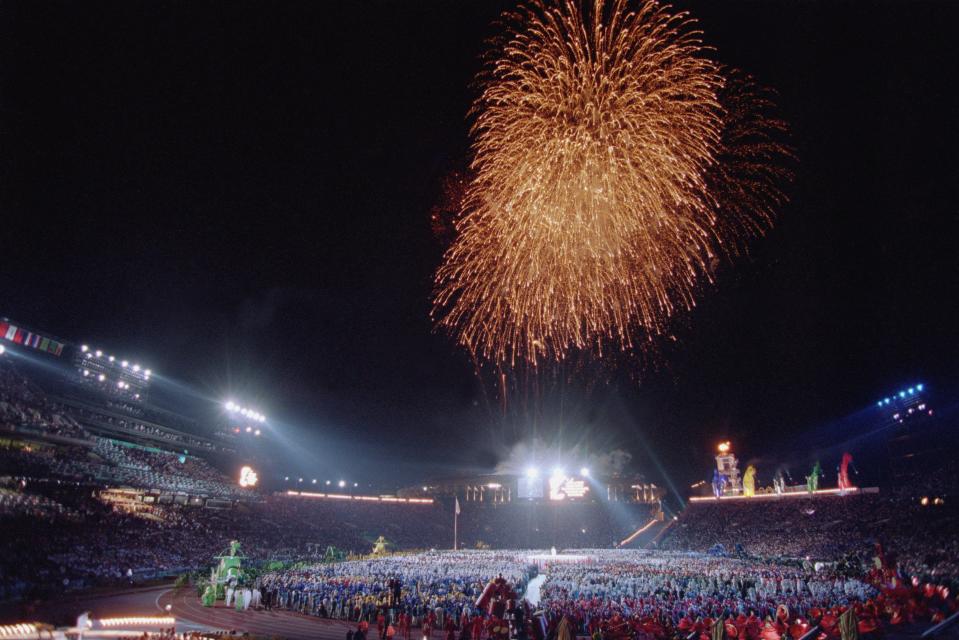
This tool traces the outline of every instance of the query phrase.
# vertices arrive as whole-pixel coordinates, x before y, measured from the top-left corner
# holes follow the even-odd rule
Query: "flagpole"
[[[455,500],[454,511],[454,539],[453,550],[456,551],[458,547],[458,521],[459,509],[458,496]]]

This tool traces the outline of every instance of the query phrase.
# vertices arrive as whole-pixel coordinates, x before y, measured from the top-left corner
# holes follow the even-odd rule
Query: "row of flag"
[[[7,322],[0,320],[0,337],[19,345],[40,350],[55,356],[60,356],[65,345],[62,343],[29,331],[11,324]]]

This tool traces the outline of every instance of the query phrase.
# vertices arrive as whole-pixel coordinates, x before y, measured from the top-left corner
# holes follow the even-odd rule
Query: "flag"
[[[17,327],[13,325],[7,325],[7,329],[4,336],[7,340],[13,341],[17,332]]]
[[[457,497],[456,499],[455,497],[455,515],[459,515],[461,512],[460,505]]]

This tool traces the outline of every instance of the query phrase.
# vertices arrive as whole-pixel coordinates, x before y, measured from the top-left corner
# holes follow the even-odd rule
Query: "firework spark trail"
[[[720,223],[721,200],[710,188],[731,179],[728,171],[711,169],[724,149],[724,111],[719,100],[725,84],[718,65],[709,59],[690,18],[650,1],[630,12],[626,0],[596,0],[590,8],[571,1],[553,5],[535,3],[505,17],[508,31],[490,61],[482,92],[474,107],[472,181],[465,196],[456,239],[437,272],[434,316],[473,354],[502,365],[564,358],[573,349],[631,348],[638,337],[659,334],[676,310],[691,308],[698,280],[709,276],[718,245],[737,246],[728,236],[748,231],[749,205],[730,206],[732,221]],[[742,153],[741,162],[762,162],[757,153]]]
[[[717,156],[718,161],[711,166],[706,178],[707,185],[715,203],[717,235],[716,244],[733,256],[746,250],[745,241],[768,230],[772,225],[777,209],[788,201],[783,187],[793,179],[791,167],[796,160],[795,151],[783,141],[788,138],[789,128],[787,123],[776,115],[775,94],[741,70],[729,69],[722,72],[727,79],[719,98],[724,110],[724,125]]]

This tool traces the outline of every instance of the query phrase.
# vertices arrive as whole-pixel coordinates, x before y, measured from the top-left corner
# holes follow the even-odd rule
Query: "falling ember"
[[[474,105],[475,120],[471,131],[474,175],[465,192],[453,242],[435,276],[434,319],[477,357],[502,365],[564,358],[573,350],[627,349],[664,332],[673,313],[693,307],[698,282],[713,273],[716,256],[734,251],[742,239],[767,228],[775,198],[762,198],[757,208],[747,202],[725,219],[724,200],[713,188],[731,189],[729,172],[712,168],[724,154],[726,114],[721,101],[726,82],[718,64],[710,60],[690,17],[648,0],[632,11],[625,0],[597,0],[589,5],[560,1],[556,4],[538,1],[504,16],[506,31],[481,78],[482,93]],[[762,162],[747,152],[747,161]]]

